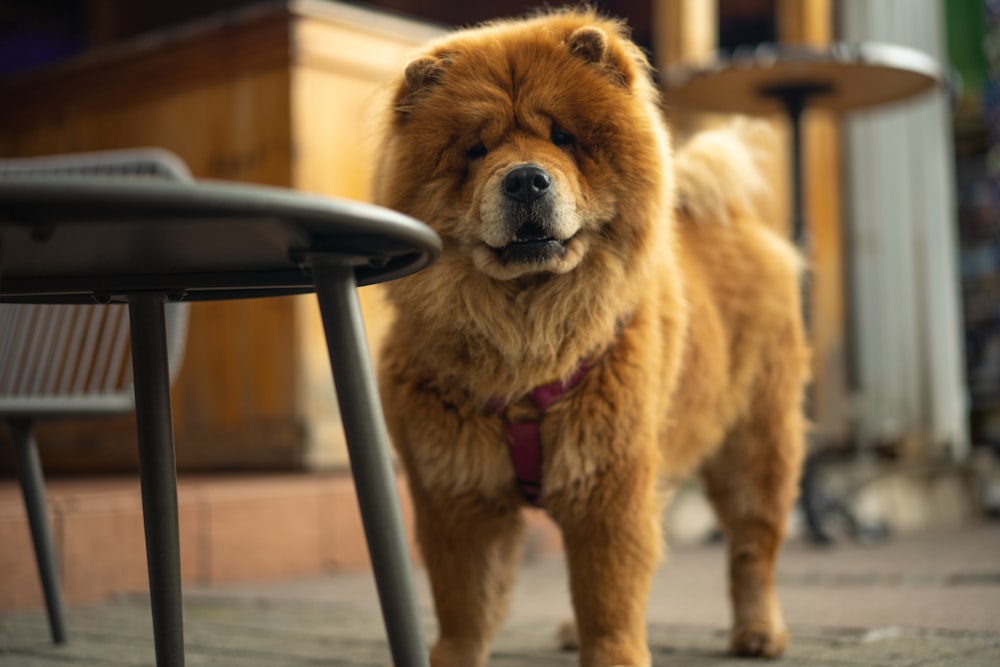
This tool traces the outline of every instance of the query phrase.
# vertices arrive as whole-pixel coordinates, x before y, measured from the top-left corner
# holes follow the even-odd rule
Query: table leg
[[[808,95],[807,91],[801,94],[787,94],[783,99],[790,129],[789,156],[792,186],[791,194],[792,237],[803,256],[811,260],[811,246],[806,214],[804,189],[803,138],[802,130],[804,110]],[[826,514],[823,510],[822,493],[817,477],[818,459],[822,445],[810,438],[800,482],[800,504],[804,513],[810,538],[814,543],[825,544],[832,542],[832,538],[826,526]],[[807,333],[811,333],[812,326],[811,295],[811,280],[808,271],[802,273],[801,285],[803,318]],[[810,393],[807,403],[811,414],[813,404]]]
[[[804,90],[787,94],[783,99],[790,129],[790,152],[792,232],[794,241],[804,257],[811,260],[812,256],[811,238],[807,221],[804,179],[803,142],[803,115],[811,90]],[[816,544],[827,544],[834,541],[827,527],[828,514],[825,510],[825,495],[818,479],[819,458],[826,447],[811,436],[800,482],[800,504],[803,510],[810,539]],[[812,325],[811,278],[807,270],[802,275],[801,291],[802,295],[803,319],[807,332],[811,333]],[[807,402],[811,414],[814,404],[810,392]]]
[[[428,656],[421,631],[410,563],[380,400],[371,366],[357,292],[353,266],[337,256],[320,254],[308,258],[317,292],[357,494],[393,661],[396,666],[426,667]]]
[[[15,447],[15,459],[30,527],[50,625],[50,631],[54,644],[66,643],[65,611],[60,586],[57,562],[48,519],[48,509],[45,500],[44,479],[36,442],[32,430],[32,421],[26,418],[9,420]]]
[[[805,99],[787,99],[786,107],[791,135],[790,142],[790,156],[792,185],[791,194],[792,199],[791,206],[793,221],[792,235],[796,245],[808,256],[811,250],[806,219],[804,191],[802,121],[805,104]]]
[[[812,242],[806,209],[803,121],[803,114],[812,96],[830,92],[830,86],[823,84],[800,83],[770,88],[760,91],[765,95],[775,98],[783,105],[788,119],[791,136],[790,140],[791,206],[793,238],[801,253],[809,260],[812,255]],[[844,502],[826,493],[820,478],[820,471],[827,457],[834,452],[829,443],[819,442],[817,437],[811,437],[800,485],[800,498],[810,539],[817,544],[830,544],[834,540],[827,524],[831,516],[839,516],[851,526],[855,539],[882,539],[886,534],[884,527],[866,525],[857,520]],[[803,320],[808,333],[812,331],[811,284],[809,271],[803,273],[802,285]],[[810,397],[807,401],[811,413],[814,403]]]
[[[767,87],[760,90],[761,95],[775,99],[782,105],[788,118],[791,135],[789,147],[790,151],[791,197],[792,233],[795,242],[805,256],[809,257],[811,252],[811,243],[807,218],[805,200],[803,153],[802,117],[810,99],[817,95],[831,92],[831,86],[824,84],[804,82]]]
[[[129,296],[129,304],[142,500],[156,660],[157,667],[184,667],[184,656],[176,471],[172,425],[164,309],[165,296],[153,294],[138,294]]]

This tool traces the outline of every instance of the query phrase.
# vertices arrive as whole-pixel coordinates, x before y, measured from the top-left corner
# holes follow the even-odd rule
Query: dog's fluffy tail
[[[691,220],[697,224],[734,224],[739,220],[750,218],[762,221],[776,228],[782,228],[775,192],[775,176],[780,173],[776,159],[778,155],[778,137],[771,125],[764,121],[738,117],[721,127],[700,132],[678,148],[674,159],[676,196],[676,209],[680,216]]]

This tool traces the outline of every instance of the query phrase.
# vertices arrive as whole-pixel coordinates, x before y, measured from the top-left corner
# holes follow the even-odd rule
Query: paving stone
[[[346,609],[333,604],[282,602],[253,603],[241,598],[197,600],[185,605],[187,661],[188,666],[284,667],[371,667],[391,664],[379,615],[370,610]],[[147,601],[137,597],[69,612],[70,644],[51,646],[44,616],[36,612],[0,616],[0,667],[70,667],[77,665],[120,667],[151,667],[154,663]],[[841,630],[798,628],[783,664],[823,667],[878,666],[921,667],[952,665],[983,667],[1000,664],[1000,635],[993,633],[964,633],[889,627],[867,630]],[[651,623],[649,634],[654,667],[735,667],[748,662],[726,655],[727,632],[722,629]],[[491,667],[575,667],[576,654],[557,650],[550,621],[508,623],[495,644]]]
[[[1000,530],[995,523],[940,535],[895,539],[877,549],[845,545],[823,552],[791,546],[784,554],[778,580],[794,638],[781,665],[823,667],[996,667],[1000,660]],[[190,667],[383,667],[391,662],[370,574],[328,576],[294,582],[255,583],[216,589],[188,588],[185,597],[186,664]],[[746,667],[754,663],[726,655],[728,639],[723,550],[716,546],[678,552],[657,575],[650,607],[649,637],[654,667]],[[73,608],[68,613],[69,644],[52,646],[45,615],[39,611],[0,614],[0,667],[153,667],[154,659],[148,597],[130,594],[91,607]],[[559,561],[535,563],[523,569],[512,598],[511,615],[494,645],[490,667],[577,667],[577,654],[556,650],[556,627],[571,614],[564,567]],[[425,637],[436,633],[425,579],[417,580]]]

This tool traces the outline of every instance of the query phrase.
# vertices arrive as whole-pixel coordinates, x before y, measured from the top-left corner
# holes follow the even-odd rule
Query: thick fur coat
[[[583,666],[650,665],[644,620],[649,584],[661,554],[660,514],[672,481],[700,472],[727,537],[734,618],[731,647],[735,653],[774,657],[782,653],[788,638],[774,591],[774,562],[796,492],[803,447],[802,394],[809,362],[800,314],[799,257],[755,206],[765,190],[747,133],[737,127],[696,136],[674,155],[647,61],[620,23],[587,10],[566,10],[459,31],[431,45],[409,64],[395,85],[374,187],[377,202],[425,221],[442,236],[444,251],[434,266],[388,286],[396,316],[381,353],[380,381],[390,433],[406,471],[414,503],[418,539],[431,582],[441,633],[430,655],[434,667],[475,667],[487,663],[489,643],[502,621],[518,560],[525,501],[516,482],[504,422],[538,418],[544,477],[540,501],[563,534]],[[584,377],[542,414],[526,396],[533,388],[571,376],[583,363]]]

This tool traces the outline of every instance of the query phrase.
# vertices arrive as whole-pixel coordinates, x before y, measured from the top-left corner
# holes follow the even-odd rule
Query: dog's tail
[[[699,224],[718,224],[729,225],[748,218],[763,221],[774,228],[783,229],[782,217],[775,194],[776,177],[780,172],[778,136],[772,126],[765,121],[738,117],[721,127],[700,132],[678,148],[675,159],[676,210],[680,216]]]

